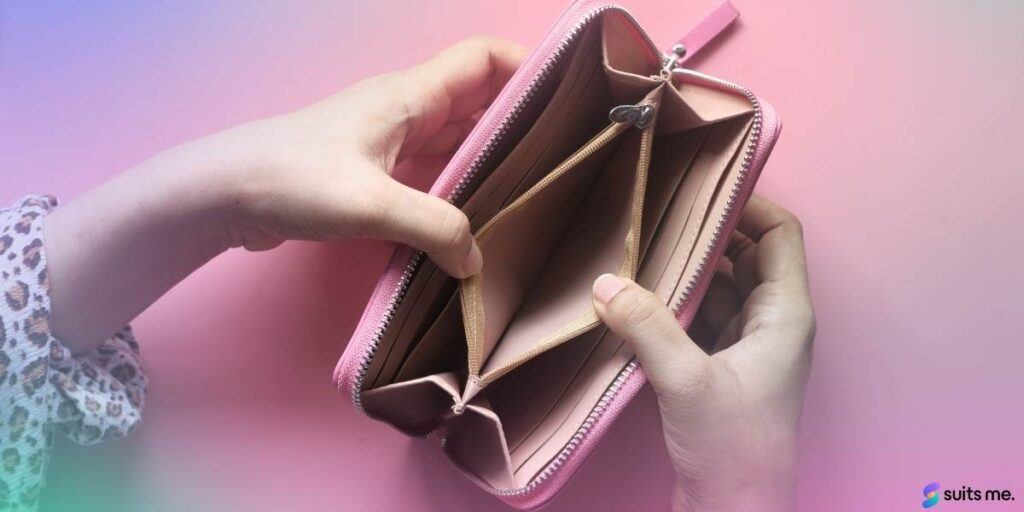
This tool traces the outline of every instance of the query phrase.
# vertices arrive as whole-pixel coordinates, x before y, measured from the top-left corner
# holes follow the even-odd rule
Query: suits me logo
[[[1017,500],[1010,489],[981,489],[968,485],[964,485],[959,488],[947,489],[940,491],[940,484],[932,481],[923,488],[922,493],[925,499],[922,503],[923,508],[928,509],[936,506],[941,501],[951,502],[972,501],[1001,502],[1011,502]]]
[[[940,500],[940,496],[938,491],[940,487],[939,483],[933,482],[925,486],[922,492],[926,499],[922,503],[923,508],[931,508],[938,504]]]

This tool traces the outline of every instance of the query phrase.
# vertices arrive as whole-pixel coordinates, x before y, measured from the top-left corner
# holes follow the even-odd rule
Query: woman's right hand
[[[810,299],[801,225],[795,216],[766,199],[755,197],[749,203],[726,252],[726,261],[713,280],[694,326],[701,323],[710,336],[690,338],[667,307],[655,295],[635,284],[612,275],[601,276],[594,285],[594,304],[599,315],[609,328],[632,343],[637,355],[658,396],[666,443],[678,480],[672,503],[675,511],[792,511],[795,476],[797,426],[810,369],[815,319]]]

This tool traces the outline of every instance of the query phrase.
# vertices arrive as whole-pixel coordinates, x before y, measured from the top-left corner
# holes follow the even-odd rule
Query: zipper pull
[[[609,114],[609,119],[615,123],[630,123],[639,129],[643,129],[650,125],[651,122],[654,118],[655,108],[652,104],[643,103],[635,105],[620,105],[612,108]]]
[[[464,412],[467,404],[487,385],[481,381],[479,377],[474,376],[470,376],[467,381],[466,387],[460,397],[455,399],[453,406],[451,408],[452,413],[456,416],[461,416]]]
[[[659,72],[660,78],[664,80],[671,80],[673,70],[680,66],[681,59],[686,55],[687,49],[682,43],[677,43],[671,48],[671,53],[662,55],[662,66]]]

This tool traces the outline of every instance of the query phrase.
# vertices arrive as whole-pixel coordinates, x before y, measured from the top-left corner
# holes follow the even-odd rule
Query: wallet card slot
[[[453,292],[447,295],[448,299],[444,309],[402,363],[397,371],[396,380],[402,381],[445,371],[456,371],[464,375],[464,367],[463,363],[466,359],[466,345],[464,341],[464,332],[457,293]]]
[[[711,127],[703,127],[684,134],[657,135],[655,139],[648,180],[648,194],[644,204],[644,217],[645,221],[642,225],[640,261],[644,261],[656,234],[662,230],[667,211],[680,186],[689,174],[697,158],[711,131]]]
[[[731,165],[738,157],[740,146],[747,134],[751,119],[748,117],[726,121],[717,125],[694,165],[700,172],[694,174],[693,182],[701,181],[696,186],[685,189],[679,200],[690,205],[690,213],[682,230],[670,261],[677,262],[664,270],[670,274],[653,291],[667,303],[686,283],[681,279],[685,268],[697,253],[696,249],[698,238],[705,229],[716,192],[720,189],[723,179]]]
[[[372,389],[379,386],[391,383],[391,370],[394,363],[393,359],[406,350],[408,345],[418,338],[417,334],[423,327],[433,300],[436,300],[437,292],[445,279],[450,279],[430,261],[425,261],[416,279],[412,281],[403,301],[396,312],[393,325],[389,329],[381,345],[381,351],[372,361],[364,381],[364,389]]]
[[[708,151],[715,151],[716,147],[728,144],[726,125],[719,123],[704,130],[700,149],[686,175],[681,181],[672,198],[667,215],[658,229],[664,233],[662,239],[655,245],[645,261],[646,275],[641,275],[640,284],[647,287],[664,300],[666,292],[665,287],[672,270],[670,262],[688,259],[688,254],[681,249],[688,234],[686,227],[691,224],[692,217],[699,208],[696,202],[701,190],[709,181],[709,175],[713,174],[713,168],[709,166]],[[699,134],[694,129],[679,135]],[[664,283],[656,287],[655,283]]]
[[[383,358],[384,363],[374,380],[373,387],[394,382],[401,366],[418,344],[434,326],[457,289],[457,282],[430,262],[425,262],[421,271],[424,275],[416,294],[410,299],[415,306],[404,318],[394,342],[390,344],[388,352]],[[454,371],[454,366],[443,370]],[[438,369],[427,373],[436,373],[442,370]]]
[[[743,158],[739,149],[740,143],[732,143],[733,153],[720,154],[715,163],[724,167],[720,173],[712,189],[707,191],[709,197],[705,201],[704,214],[692,240],[688,259],[683,261],[674,277],[676,282],[675,289],[667,302],[673,305],[686,291],[687,283],[691,282],[701,267],[701,256],[707,252],[714,237],[715,230],[713,226],[726,216],[729,196],[740,177],[740,170],[743,166]],[[730,129],[736,138],[743,140],[749,138],[753,123],[752,116],[733,120]]]

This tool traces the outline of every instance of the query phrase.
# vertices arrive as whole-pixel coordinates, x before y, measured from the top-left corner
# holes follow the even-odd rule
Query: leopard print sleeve
[[[0,210],[0,363],[0,512],[32,510],[37,507],[55,432],[62,432],[75,441],[86,445],[131,433],[139,423],[147,382],[138,362],[139,349],[131,330],[127,327],[87,354],[75,356],[49,331],[50,303],[46,261],[42,233],[43,217],[57,206],[53,197],[29,196],[18,201],[13,208]]]

